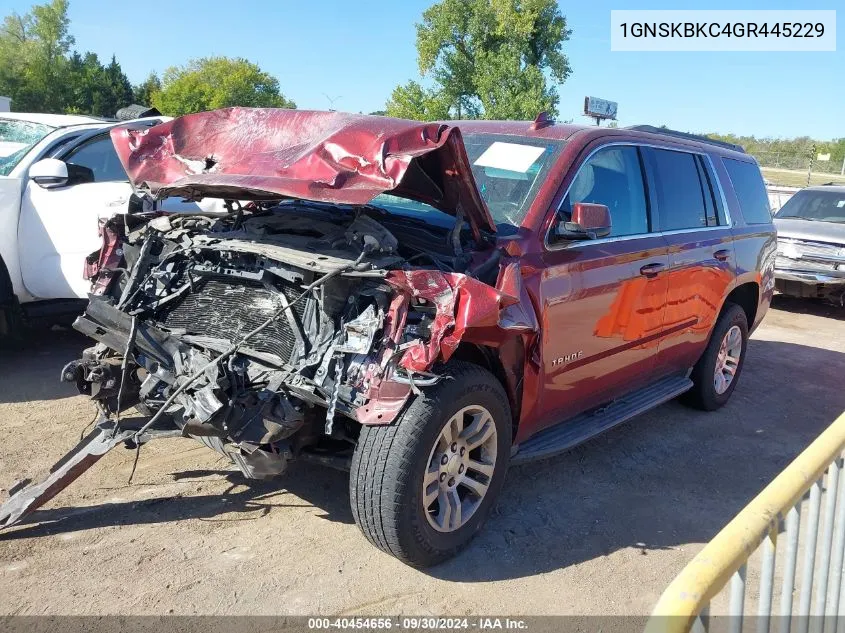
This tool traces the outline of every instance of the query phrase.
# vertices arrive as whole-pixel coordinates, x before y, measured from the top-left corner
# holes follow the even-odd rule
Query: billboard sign
[[[618,103],[594,97],[587,96],[584,101],[584,114],[600,120],[605,119],[616,120],[617,114]]]

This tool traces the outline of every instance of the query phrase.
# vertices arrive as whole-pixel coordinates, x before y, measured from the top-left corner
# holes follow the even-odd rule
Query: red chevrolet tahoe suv
[[[102,226],[105,247],[87,263],[95,294],[74,327],[98,342],[62,372],[99,405],[103,415],[95,431],[39,486],[17,489],[0,511],[0,524],[11,525],[57,492],[104,452],[123,442],[134,448],[162,434],[193,437],[228,457],[248,478],[280,476],[291,459],[311,460],[350,470],[350,497],[355,520],[372,544],[412,565],[430,565],[453,555],[481,528],[503,484],[509,464],[553,456],[676,396],[706,411],[721,408],[738,385],[749,334],[761,321],[772,299],[776,238],[758,165],[739,147],[677,132],[646,127],[615,129],[556,124],[542,116],[532,122],[467,121],[424,124],[387,118],[336,113],[236,108],[187,116],[149,129],[112,131],[115,148],[138,193],[151,199]],[[229,213],[211,215],[161,214],[154,205],[167,196],[223,198]],[[131,406],[143,417],[119,418]]]

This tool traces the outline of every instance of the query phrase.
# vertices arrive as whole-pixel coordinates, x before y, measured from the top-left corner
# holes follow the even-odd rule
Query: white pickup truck
[[[82,311],[91,285],[82,275],[86,256],[99,249],[98,223],[100,218],[127,212],[133,190],[113,146],[108,131],[118,125],[151,126],[168,118],[153,117],[128,121],[112,121],[83,116],[2,112],[0,116],[0,339],[16,334],[26,321]],[[166,205],[169,210],[191,210],[176,200]]]

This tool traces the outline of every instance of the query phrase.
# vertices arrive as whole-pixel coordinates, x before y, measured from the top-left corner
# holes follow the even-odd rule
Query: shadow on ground
[[[627,547],[636,555],[647,556],[653,551],[708,541],[845,408],[845,391],[841,387],[841,376],[845,374],[845,354],[797,344],[751,340],[742,378],[729,404],[716,413],[702,413],[672,402],[557,458],[512,469],[488,525],[465,552],[449,562],[426,571],[437,578],[466,582],[499,580],[540,574],[603,556]],[[241,514],[248,520],[262,520],[278,506],[310,504],[324,511],[326,519],[351,524],[345,474],[298,462],[282,480],[233,487],[244,482],[238,474],[219,473],[234,485],[225,495],[201,495],[106,504],[77,509],[61,508],[36,512],[31,519],[45,523],[23,526],[1,537],[9,539],[77,531],[113,525],[158,523],[191,519],[231,521]],[[174,472],[174,479],[211,476],[214,471]]]
[[[772,308],[783,311],[798,314],[804,314],[840,320],[845,320],[845,307],[839,306],[827,301],[811,299],[805,299],[779,294],[773,297],[772,304]]]
[[[59,329],[35,328],[28,332],[25,340],[12,349],[0,349],[0,403],[25,402],[37,400],[52,400],[77,395],[78,391],[73,385],[60,382],[60,371],[66,363],[79,358],[83,349],[93,344],[91,340],[68,328],[63,327]]]
[[[193,494],[189,496],[159,497],[152,499],[114,502],[76,508],[62,507],[36,511],[22,526],[0,535],[0,541],[44,536],[112,526],[154,524],[195,519],[213,522],[252,521],[267,515],[276,507],[305,507],[301,500],[305,499],[326,514],[322,518],[352,524],[353,520],[347,497],[338,491],[346,489],[347,481],[345,474],[334,470],[295,464],[282,479],[274,481],[251,481],[244,478],[240,472],[209,470],[176,472],[172,474],[174,480],[181,481],[215,477],[224,479],[230,484],[223,494]]]

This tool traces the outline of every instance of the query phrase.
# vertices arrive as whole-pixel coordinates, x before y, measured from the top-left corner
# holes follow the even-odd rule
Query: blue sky
[[[357,112],[379,110],[395,85],[417,77],[414,24],[432,0],[311,0],[148,0],[142,3],[107,0],[70,0],[71,29],[78,49],[95,51],[103,59],[115,54],[134,84],[150,73],[193,58],[210,55],[243,56],[279,78],[282,91],[302,108],[327,109],[332,98],[336,109]],[[796,53],[639,53],[610,51],[610,9],[678,9],[678,3],[635,2],[594,0],[559,4],[574,34],[565,45],[574,73],[560,89],[560,119],[590,122],[580,114],[585,94],[618,101],[620,125],[647,123],[694,131],[713,131],[785,137],[806,135],[825,140],[845,136],[845,44],[840,34],[836,52]],[[839,2],[821,0],[808,6],[799,1],[755,0],[738,3],[708,0],[684,8],[731,9],[839,9],[837,33],[844,32],[845,7]],[[0,0],[0,15],[28,10],[32,0]]]

